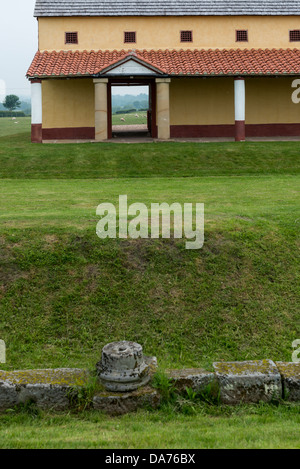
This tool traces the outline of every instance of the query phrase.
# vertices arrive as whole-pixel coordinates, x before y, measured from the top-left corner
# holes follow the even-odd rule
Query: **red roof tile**
[[[163,73],[169,75],[258,75],[269,75],[300,74],[300,49],[242,49],[220,50],[143,50],[127,51],[123,50],[105,51],[67,51],[37,52],[27,73],[27,77],[74,76],[92,76],[100,73],[108,67],[130,57],[135,57],[139,60],[158,69]]]

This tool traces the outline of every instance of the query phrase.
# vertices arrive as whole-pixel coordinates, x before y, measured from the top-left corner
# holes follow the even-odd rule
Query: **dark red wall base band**
[[[235,141],[245,141],[246,134],[245,125],[245,121],[235,121]]]
[[[89,140],[95,140],[95,127],[81,127],[79,128],[58,128],[42,129],[42,139],[45,140],[73,140],[71,139],[78,140],[84,139]]]
[[[42,141],[42,124],[32,124],[31,127],[31,142],[36,143],[41,143]]]
[[[172,125],[170,130],[171,132],[171,138],[223,138],[221,137],[235,138],[236,125]],[[279,137],[300,136],[300,124],[245,124],[245,131],[246,137]],[[238,132],[241,132],[240,125],[238,124]]]
[[[246,136],[249,137],[289,137],[296,136],[300,137],[300,123],[296,123],[294,124],[250,124],[246,125]]]
[[[232,137],[234,134],[234,125],[170,125],[170,134],[171,138],[186,138],[219,137]]]
[[[243,129],[243,121],[235,123],[236,125],[170,125],[170,134],[171,138],[235,138],[236,134],[239,139],[243,140],[247,137],[300,137],[300,124],[245,124],[245,136]],[[39,143],[43,140],[95,140],[95,127],[73,128],[64,128],[42,129],[42,124],[32,124],[31,129],[31,141]]]

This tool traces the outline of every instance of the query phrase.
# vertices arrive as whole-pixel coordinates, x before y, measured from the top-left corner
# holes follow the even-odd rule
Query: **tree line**
[[[12,95],[7,95],[1,104],[0,110],[2,117],[6,115],[10,116],[12,112],[17,110],[21,108],[24,113],[24,115],[30,115],[31,111],[31,107],[30,100],[23,102],[20,99],[17,95],[11,94]],[[1,112],[1,107],[2,107],[8,111],[3,111]]]

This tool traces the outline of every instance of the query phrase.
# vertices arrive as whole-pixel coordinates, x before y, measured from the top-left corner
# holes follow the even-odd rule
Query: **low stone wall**
[[[103,411],[115,415],[133,411],[145,406],[155,408],[160,404],[160,392],[149,384],[131,392],[109,392],[102,387],[96,376],[86,370],[78,369],[46,369],[37,370],[0,371],[0,411],[4,411],[17,405],[32,401],[41,409],[54,410],[66,410],[72,408],[78,401],[78,396],[83,394],[81,390],[86,390],[92,407],[96,410]],[[300,402],[300,363],[274,362],[270,360],[239,362],[217,362],[213,364],[214,371],[210,372],[200,369],[166,370],[166,375],[179,394],[189,388],[200,394],[209,393],[220,400],[222,404],[235,405],[241,403],[248,403],[269,402],[282,399],[291,402]],[[151,357],[152,367],[152,377],[156,370],[155,357]]]
[[[278,362],[275,363],[270,360],[260,360],[256,361],[234,362],[217,362],[213,364],[214,372],[209,372],[198,369],[170,370],[167,373],[177,389],[182,390],[188,387],[199,394],[209,390],[213,396],[218,395],[220,402],[224,404],[233,405],[241,403],[250,403],[269,402],[276,400],[284,399],[291,402],[300,402],[300,363]]]

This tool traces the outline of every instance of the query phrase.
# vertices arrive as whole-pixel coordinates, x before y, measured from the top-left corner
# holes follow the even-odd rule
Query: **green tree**
[[[137,101],[133,101],[133,107],[135,107],[137,111],[140,107],[140,101],[136,100]]]
[[[3,100],[3,106],[10,111],[12,111],[19,107],[20,107],[21,103],[19,100],[19,97],[15,95],[7,95],[5,98],[4,102]]]

